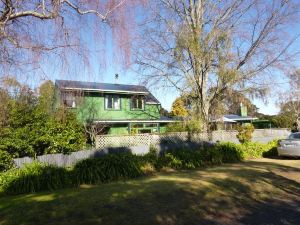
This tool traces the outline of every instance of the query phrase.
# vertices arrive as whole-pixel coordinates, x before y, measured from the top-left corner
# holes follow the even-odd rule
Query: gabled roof
[[[113,93],[126,94],[130,94],[145,95],[146,97],[146,103],[153,104],[160,104],[158,100],[151,94],[145,86],[137,85],[114,84],[110,83],[87,82],[80,81],[64,80],[63,80],[56,80],[55,83],[57,87],[61,90],[78,90],[94,92]]]

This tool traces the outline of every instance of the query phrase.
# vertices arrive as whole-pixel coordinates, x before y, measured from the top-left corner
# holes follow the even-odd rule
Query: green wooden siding
[[[128,130],[128,126],[124,124],[119,124],[121,125],[117,124],[119,125],[113,125],[109,130],[108,134],[115,135],[124,135],[129,134]]]
[[[160,124],[159,132],[162,133],[166,133],[166,130],[167,124]]]
[[[120,98],[120,110],[105,109],[105,94],[101,93],[89,93],[86,96],[78,98],[78,101],[76,101],[76,108],[70,108],[70,110],[76,112],[78,120],[82,123],[89,120],[155,120],[160,119],[160,110],[161,106],[158,104],[145,104],[143,110],[131,109],[131,95],[118,95]],[[107,134],[116,135],[120,135],[129,134],[129,122],[122,124],[111,124]],[[145,123],[142,123],[142,127],[137,130],[144,130],[151,129],[152,132],[156,132],[165,133],[166,129],[166,124],[159,124],[155,127],[149,127],[149,124]],[[55,97],[56,98],[55,105],[56,109],[61,103],[61,95],[60,91],[56,88]],[[132,125],[135,123],[131,123]]]
[[[160,119],[160,105],[156,105],[152,104],[151,105],[145,104],[145,110],[131,110],[130,105],[131,101],[130,96],[120,96],[121,102],[121,109],[117,110],[105,109],[104,96],[100,96],[94,95],[96,96],[88,96],[84,97],[78,105],[76,110],[78,118],[82,122],[90,119],[95,120],[122,120],[135,119],[139,120],[144,119]]]

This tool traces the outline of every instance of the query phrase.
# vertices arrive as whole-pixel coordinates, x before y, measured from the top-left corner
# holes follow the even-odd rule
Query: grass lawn
[[[96,186],[83,186],[78,189],[66,189],[49,193],[43,193],[4,197],[0,197],[0,225],[18,224],[23,225],[42,224],[61,224],[65,225],[82,224],[126,224],[130,225],[139,224],[184,224],[188,225],[199,224],[300,224],[300,160],[291,160],[262,159],[248,161],[244,163],[226,165],[203,170],[183,171],[176,172],[172,171],[159,173],[155,176],[137,179],[126,182],[120,182]]]

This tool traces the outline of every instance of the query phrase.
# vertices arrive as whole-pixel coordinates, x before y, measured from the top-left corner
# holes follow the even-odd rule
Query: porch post
[[[128,131],[130,135],[131,133],[131,123],[128,123]]]

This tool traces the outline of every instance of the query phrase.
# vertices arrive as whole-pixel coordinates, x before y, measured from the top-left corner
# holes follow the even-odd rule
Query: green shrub
[[[244,159],[244,155],[240,144],[230,143],[232,142],[220,142],[222,143],[218,143],[215,147],[216,151],[219,152],[221,162],[226,163],[238,162]]]
[[[148,153],[143,156],[143,160],[146,162],[148,162],[154,165],[157,161],[159,156],[158,150],[153,146],[151,145]]]
[[[246,158],[257,158],[264,157],[277,156],[277,150],[278,143],[277,139],[266,144],[255,142],[251,142],[243,144],[242,147],[244,154]]]
[[[0,150],[0,172],[4,172],[14,167],[14,163],[13,159],[9,153],[5,151]]]
[[[85,139],[83,126],[78,122],[75,114],[71,112],[64,112],[64,115],[59,111],[52,115],[48,115],[42,112],[35,106],[30,112],[24,111],[25,109],[17,107],[10,111],[10,118],[8,126],[0,132],[0,150],[8,152],[14,157],[23,157],[27,156],[32,157],[39,155],[58,153],[63,153],[65,154],[83,149],[85,145],[86,139]]]
[[[144,175],[153,175],[156,171],[156,170],[153,164],[148,162],[144,163],[143,164],[141,167],[141,170]]]
[[[245,158],[257,158],[262,157],[262,155],[266,148],[266,144],[255,142],[247,142],[243,144],[242,143],[241,148],[242,150]]]
[[[227,142],[219,143],[216,147],[222,156],[222,162],[226,163],[227,162],[237,162],[242,160],[245,158],[255,158],[266,157],[277,156],[278,154],[277,152],[278,140],[274,140],[266,144],[257,142],[246,142],[242,144],[237,144],[229,142]]]
[[[169,123],[166,127],[166,132],[183,132],[187,131],[187,127],[186,127],[185,123],[181,122],[178,122],[174,123]]]
[[[238,126],[237,129],[238,133],[236,137],[237,137],[240,143],[243,143],[250,142],[252,138],[252,135],[254,131],[254,126],[251,124],[246,124],[242,126]]]
[[[95,184],[108,182],[117,180],[124,179],[134,178],[142,175],[143,173],[140,167],[143,165],[143,161],[142,157],[130,154],[124,153],[118,154],[109,154],[99,158],[89,159],[83,160],[76,164],[74,168],[74,182],[77,184]]]
[[[221,163],[221,158],[219,152],[214,148],[204,148],[206,149],[192,150],[186,149],[174,150],[170,150],[161,155],[157,160],[155,167],[158,170],[164,167],[169,167],[175,169],[193,169],[202,167],[206,165],[217,164]]]
[[[208,148],[201,149],[200,152],[202,156],[203,160],[206,163],[204,164],[214,165],[221,164],[222,162],[222,156],[220,151],[215,147],[206,147]]]
[[[201,124],[201,123],[199,120],[193,119],[192,120],[179,122],[173,123],[168,124],[166,128],[166,132],[184,132],[197,133],[202,131]]]
[[[265,157],[274,157],[278,156],[278,152],[277,148],[279,145],[279,140],[274,140],[270,142],[266,145],[268,145],[266,150],[263,152],[262,156]]]
[[[38,163],[34,163],[25,165],[25,167],[20,169],[13,169],[6,172],[2,174],[0,184],[4,192],[10,194],[14,194],[29,193],[41,191],[53,190],[67,187],[71,186],[71,180],[70,173],[67,169],[54,166]]]

